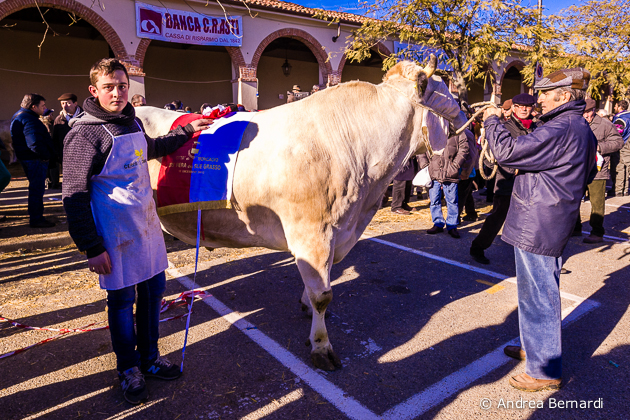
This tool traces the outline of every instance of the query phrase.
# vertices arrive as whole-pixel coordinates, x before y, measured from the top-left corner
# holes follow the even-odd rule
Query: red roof
[[[234,5],[243,5],[243,2],[254,9],[268,9],[281,11],[311,17],[317,13],[323,12],[331,19],[339,19],[340,22],[359,24],[363,23],[367,19],[363,16],[349,13],[332,11],[321,9],[308,8],[294,3],[274,0],[229,0],[224,2]]]

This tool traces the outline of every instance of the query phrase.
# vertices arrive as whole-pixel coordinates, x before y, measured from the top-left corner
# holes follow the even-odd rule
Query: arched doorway
[[[382,70],[383,64],[383,57],[380,52],[374,50],[370,50],[370,57],[360,62],[353,62],[348,59],[346,59],[341,70],[341,82],[345,82],[353,80],[357,80],[366,81],[375,84],[380,84],[386,72]]]
[[[113,52],[103,36],[97,29],[81,17],[60,9],[40,7],[51,28],[58,36],[49,30],[41,47],[41,55],[38,46],[42,41],[46,27],[37,8],[25,8],[9,15],[0,21],[0,77],[2,81],[0,85],[0,119],[9,119],[18,109],[24,94],[35,92],[45,96],[48,108],[59,110],[58,96],[66,92],[74,92],[81,102],[88,96],[89,70],[93,64],[101,58],[114,56]]]
[[[288,37],[281,37],[275,39],[268,44],[262,53],[257,65],[258,89],[259,94],[258,107],[262,110],[277,106],[287,102],[287,91],[291,90],[293,85],[299,85],[303,91],[310,91],[314,85],[320,85],[320,66],[316,57],[308,46],[299,39]],[[287,75],[283,68],[285,61],[290,65]]]
[[[493,80],[492,76],[488,74],[486,69],[484,69],[484,73],[478,78],[473,79],[467,86],[468,92],[468,103],[471,104],[491,100],[492,93],[493,87],[492,80]]]
[[[215,46],[206,46],[154,41],[150,42],[144,57],[143,65],[146,99],[148,105],[160,107],[175,100],[181,100],[184,106],[190,106],[193,111],[199,111],[202,104],[207,103],[214,105],[233,102],[232,80],[233,76],[231,59],[225,47]]]
[[[523,83],[523,79],[518,66],[514,65],[509,67],[503,76],[503,80],[501,86],[501,99],[503,102],[510,99],[519,94],[527,92],[527,87]]]

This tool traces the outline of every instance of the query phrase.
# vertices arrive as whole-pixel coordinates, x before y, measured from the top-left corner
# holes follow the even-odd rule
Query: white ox
[[[17,160],[12,144],[12,140],[10,132],[10,126],[11,120],[0,120],[0,140],[4,145],[8,153],[9,159],[9,164],[14,164]]]
[[[322,91],[303,100],[260,112],[254,116],[244,134],[234,173],[232,209],[203,211],[204,247],[261,247],[292,252],[305,286],[301,302],[312,310],[312,325],[309,339],[312,347],[311,358],[314,365],[324,370],[339,368],[341,364],[330,343],[325,324],[325,311],[332,298],[330,274],[332,264],[341,261],[356,243],[379,207],[386,188],[409,158],[426,150],[423,134],[429,138],[434,150],[445,147],[448,122],[424,106],[428,106],[460,126],[465,119],[441,79],[433,75],[435,63],[434,57],[426,70],[410,62],[401,62],[390,70],[379,85],[362,82],[349,82]],[[135,110],[150,137],[164,135],[180,113],[142,106]],[[190,244],[196,244],[196,218],[189,213],[162,215],[161,222],[165,231]],[[155,190],[160,163],[153,160],[150,164],[152,185]]]

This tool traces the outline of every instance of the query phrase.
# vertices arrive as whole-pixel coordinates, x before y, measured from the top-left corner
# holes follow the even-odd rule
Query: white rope
[[[498,169],[498,165],[491,150],[489,149],[487,140],[485,138],[485,129],[482,127],[479,143],[482,148],[479,159],[479,171],[481,176],[485,181],[494,178]],[[456,131],[456,134],[461,134],[475,119],[479,115],[489,108],[493,107],[498,108],[496,104],[492,102],[479,102],[471,105],[471,108],[482,107],[476,111],[470,119],[461,128]],[[492,171],[489,176],[485,176],[484,165],[484,158],[493,165]]]

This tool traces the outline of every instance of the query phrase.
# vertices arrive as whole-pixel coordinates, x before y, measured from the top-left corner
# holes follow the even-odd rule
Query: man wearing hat
[[[583,240],[584,243],[593,244],[603,242],[603,238],[605,231],[603,224],[605,209],[605,203],[606,183],[610,176],[610,163],[611,155],[621,149],[624,145],[623,139],[618,130],[609,120],[601,117],[595,111],[596,102],[590,98],[586,98],[586,107],[583,115],[585,119],[589,124],[597,140],[597,164],[599,171],[592,182],[588,186],[589,198],[591,205],[590,225],[592,229],[590,235]],[[577,222],[575,229],[581,233],[582,227],[579,212]]]
[[[301,95],[301,88],[300,86],[296,84],[297,85],[293,85],[291,92],[288,92],[287,97],[287,103],[289,103],[297,101],[303,98],[303,95]]]
[[[499,165],[495,179],[492,211],[483,224],[478,235],[473,241],[470,248],[470,254],[478,263],[489,264],[489,259],[484,255],[484,251],[490,247],[504,223],[509,209],[514,181],[514,170],[506,167]],[[512,114],[503,124],[514,139],[533,132],[537,127],[532,118],[531,113],[536,100],[532,95],[522,93],[512,98]]]
[[[511,116],[513,111],[512,110],[513,100],[511,99],[505,101],[502,106],[502,115],[501,119],[503,122],[508,121]]]
[[[49,168],[49,177],[51,181],[48,188],[61,188],[61,184],[59,183],[60,167],[62,163],[63,151],[63,142],[67,134],[70,130],[69,121],[73,118],[78,116],[84,111],[77,105],[77,96],[72,93],[65,93],[58,98],[60,102],[62,110],[55,120],[53,125],[52,138],[55,149],[60,161],[51,161]]]
[[[540,119],[544,124],[529,134],[514,138],[499,121],[500,109],[487,109],[484,114],[487,141],[498,163],[503,167],[517,170],[510,206],[501,238],[514,247],[518,295],[518,309],[521,346],[508,346],[504,350],[508,356],[526,361],[525,373],[509,378],[510,385],[525,392],[559,388],[562,382],[561,309],[559,281],[562,264],[562,254],[574,228],[583,194],[596,172],[596,154],[597,140],[583,116],[585,105],[584,96],[591,74],[580,68],[558,70],[541,80],[534,88],[539,91],[538,101],[542,107],[543,114]]]

